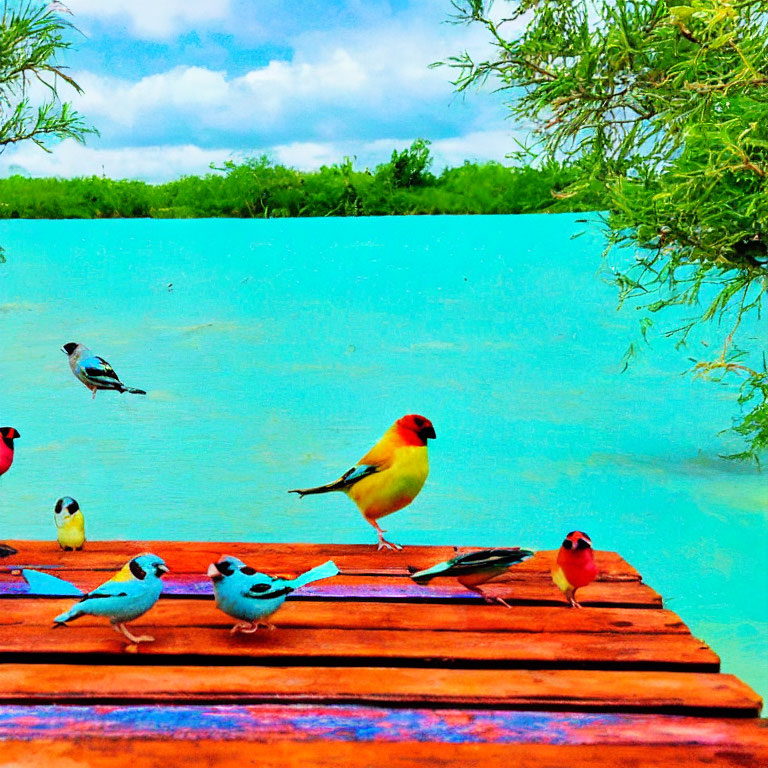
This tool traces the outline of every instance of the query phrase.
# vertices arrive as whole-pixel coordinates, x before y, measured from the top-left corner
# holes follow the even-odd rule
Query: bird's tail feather
[[[333,561],[329,560],[323,564],[312,569],[299,576],[288,584],[294,589],[297,589],[309,583],[338,575],[340,571]]]
[[[343,478],[340,479],[331,483],[317,487],[302,489],[292,489],[287,492],[292,493],[298,493],[300,498],[306,495],[321,494],[339,490],[343,488],[345,484]]]
[[[6,544],[0,544],[0,558],[7,557],[11,556],[18,553],[18,550],[11,546]]]
[[[126,392],[133,394],[147,395],[147,392],[141,389],[132,387],[122,384],[122,388],[120,390],[121,393]]]
[[[29,586],[31,593],[37,596],[78,597],[82,597],[83,593],[80,589],[73,584],[67,581],[43,572],[32,569],[22,569],[22,576]]]
[[[53,619],[55,625],[62,625],[69,621],[76,619],[85,614],[78,609],[77,604],[71,608]]]
[[[446,569],[446,563],[440,563],[432,567],[421,571],[409,565],[408,570],[411,578],[418,584],[426,584],[433,578],[437,576]]]

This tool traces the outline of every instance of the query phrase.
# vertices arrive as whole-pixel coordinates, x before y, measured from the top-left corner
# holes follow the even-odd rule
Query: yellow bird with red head
[[[292,489],[289,493],[296,493],[300,496],[338,491],[343,492],[354,501],[366,520],[376,529],[378,537],[378,548],[401,549],[400,545],[388,541],[382,536],[385,532],[379,525],[377,520],[403,508],[412,502],[421,490],[428,476],[429,468],[427,449],[427,440],[436,438],[434,427],[428,419],[417,414],[409,414],[397,420],[385,433],[379,441],[357,464],[332,483],[312,488]]]

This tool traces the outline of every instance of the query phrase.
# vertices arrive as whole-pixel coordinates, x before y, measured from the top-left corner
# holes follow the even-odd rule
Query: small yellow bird
[[[84,517],[77,501],[70,497],[62,497],[56,503],[54,511],[54,519],[57,529],[57,540],[61,548],[66,551],[81,550],[86,540],[85,533]]]
[[[400,545],[386,540],[383,535],[385,531],[379,526],[377,520],[409,505],[420,492],[427,478],[429,470],[427,451],[427,440],[437,438],[432,423],[424,417],[416,414],[409,414],[398,419],[371,450],[353,467],[332,483],[317,487],[289,490],[301,496],[340,491],[353,500],[367,521],[375,528],[378,538],[378,549],[403,549]]]

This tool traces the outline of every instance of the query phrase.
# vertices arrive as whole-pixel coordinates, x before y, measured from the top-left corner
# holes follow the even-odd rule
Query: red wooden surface
[[[565,604],[558,606],[520,605],[511,610],[499,604],[433,604],[389,602],[360,602],[351,606],[332,601],[287,601],[273,617],[272,622],[280,628],[419,630],[432,630],[541,633],[575,632],[582,633],[606,633],[621,637],[631,634],[691,634],[676,614],[670,611],[614,607],[598,608],[586,607],[579,611],[572,610]],[[229,627],[234,622],[217,609],[213,600],[189,599],[161,599],[151,611],[136,621],[133,625],[151,627]],[[39,626],[50,630],[52,618],[74,604],[73,598],[27,600],[0,598],[0,626]],[[105,619],[85,616],[70,625],[73,631],[85,626],[105,627]]]
[[[380,667],[331,668],[327,667],[180,666],[29,664],[0,664],[0,703],[32,701],[39,703],[217,703],[308,702],[409,705],[413,706],[454,705],[477,708],[511,708],[529,710],[653,712],[672,714],[707,714],[735,717],[756,717],[760,708],[760,699],[750,688],[732,675],[700,673],[676,673],[647,671],[515,670],[436,669]]]
[[[410,547],[399,553],[377,553],[372,546],[147,542],[89,542],[82,553],[65,553],[49,542],[14,542],[19,554],[0,563],[0,765],[169,765],[194,761],[199,764],[370,766],[576,765],[623,766],[754,766],[768,768],[765,721],[755,719],[762,704],[755,692],[734,677],[717,673],[719,659],[675,614],[662,608],[660,596],[616,553],[598,552],[601,578],[581,593],[584,610],[567,608],[548,575],[554,552],[543,552],[512,570],[510,581],[487,589],[512,600],[514,606],[487,605],[452,580],[441,579],[424,589],[407,578],[407,566],[424,567],[452,556],[452,548]],[[50,620],[74,600],[24,595],[17,568],[34,566],[88,589],[101,583],[126,560],[142,551],[154,551],[172,567],[167,596],[131,627],[154,635],[157,642],[128,649],[103,619],[83,618],[65,629],[51,629]],[[203,570],[223,553],[234,554],[267,573],[293,575],[333,558],[343,575],[303,589],[272,618],[278,629],[249,636],[230,636],[232,621],[215,608]]]
[[[736,742],[713,747],[685,744],[648,746],[641,743],[622,745],[549,745],[453,744],[437,747],[430,742],[374,743],[367,742],[355,743],[321,742],[303,744],[287,741],[264,743],[245,742],[234,739],[203,739],[184,745],[169,740],[90,738],[81,739],[37,740],[32,748],[29,741],[4,741],[0,764],[17,768],[40,768],[44,766],[131,768],[150,766],[155,768],[192,764],[199,768],[218,768],[229,765],[259,768],[370,768],[377,766],[396,768],[487,768],[491,766],[513,766],[517,768],[575,768],[579,767],[620,768],[764,768],[768,765],[768,747],[752,746]]]

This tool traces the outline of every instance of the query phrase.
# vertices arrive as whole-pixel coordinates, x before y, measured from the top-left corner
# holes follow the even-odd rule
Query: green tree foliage
[[[6,0],[3,4],[0,22],[0,154],[8,146],[19,142],[32,141],[46,151],[49,141],[71,138],[82,142],[86,134],[92,131],[69,104],[59,100],[59,86],[62,81],[80,93],[79,85],[56,62],[57,55],[71,45],[66,36],[74,29],[69,22],[59,16],[54,8],[38,2],[14,2]],[[0,261],[5,260],[0,249]]]
[[[0,151],[8,145],[23,141],[32,141],[45,150],[50,139],[73,138],[82,142],[87,133],[92,132],[70,105],[59,100],[58,88],[61,81],[80,92],[79,86],[56,62],[57,55],[71,46],[66,36],[74,29],[71,24],[62,18],[49,6],[36,2],[4,2],[0,23]],[[38,94],[33,103],[30,90],[37,87]]]
[[[69,179],[35,179],[16,176],[0,180],[0,218],[95,218],[152,216],[158,218],[213,217],[274,217],[445,214],[482,214],[601,209],[603,202],[598,196],[583,196],[577,201],[561,194],[576,178],[576,172],[554,161],[539,168],[507,167],[497,163],[471,164],[445,170],[437,177],[428,172],[431,162],[427,141],[418,139],[407,150],[393,152],[391,161],[371,170],[356,170],[351,159],[309,173],[271,163],[265,155],[238,163],[230,162],[203,177],[190,176],[159,185],[94,177]]]
[[[610,212],[605,219],[610,245],[631,248],[614,272],[621,299],[645,310],[640,326],[645,336],[656,314],[671,306],[685,305],[692,315],[683,326],[665,331],[681,342],[710,325],[722,336],[711,359],[694,360],[694,372],[737,383],[741,414],[734,427],[747,443],[737,457],[757,459],[768,444],[768,383],[764,351],[740,347],[739,334],[746,316],[758,317],[768,284],[768,6],[759,0],[515,0],[494,6],[482,0],[454,0],[458,21],[485,27],[494,54],[479,62],[466,53],[443,62],[456,68],[455,84],[460,91],[490,79],[509,95],[512,116],[536,127],[537,143],[531,151],[550,162],[560,160],[577,167],[578,175],[563,193],[575,198],[602,188]]]

